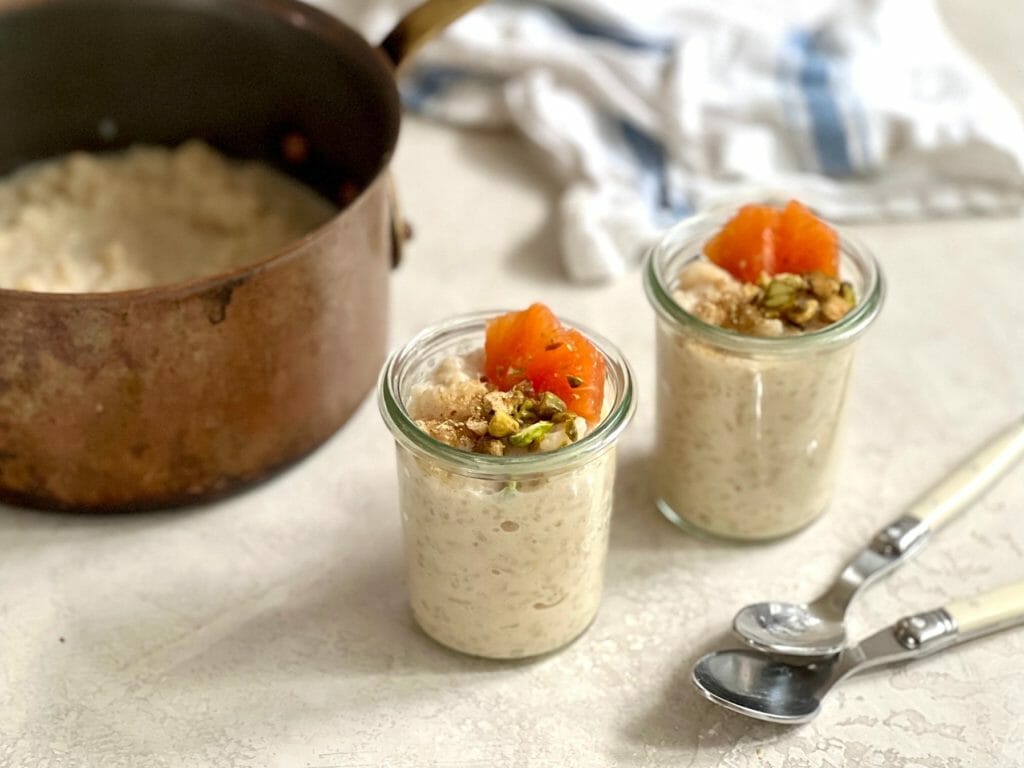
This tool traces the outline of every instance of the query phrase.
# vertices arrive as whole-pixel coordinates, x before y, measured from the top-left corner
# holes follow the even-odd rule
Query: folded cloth
[[[949,37],[931,0],[766,0],[755,4],[745,0],[552,0],[533,2],[491,1],[460,20],[423,51],[401,86],[407,108],[463,125],[513,125],[544,154],[564,186],[560,206],[562,251],[569,276],[582,282],[609,278],[636,264],[657,232],[688,213],[715,204],[770,196],[799,198],[832,220],[858,221],[1018,211],[1024,198],[1024,124],[1011,103]],[[408,1],[314,0],[377,37],[412,3]]]

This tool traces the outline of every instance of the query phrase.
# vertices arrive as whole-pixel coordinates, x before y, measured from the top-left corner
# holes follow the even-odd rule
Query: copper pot
[[[0,499],[31,506],[107,510],[176,505],[216,496],[248,484],[308,453],[341,427],[372,386],[384,357],[388,310],[388,271],[398,247],[386,172],[397,140],[401,112],[393,71],[415,47],[480,0],[430,0],[403,20],[378,50],[335,18],[294,0],[0,0],[0,105],[0,172],[75,149],[109,151],[136,143],[175,144],[199,136],[227,154],[268,160],[345,206],[318,230],[258,263],[209,278],[149,289],[97,294],[55,294],[0,290]]]

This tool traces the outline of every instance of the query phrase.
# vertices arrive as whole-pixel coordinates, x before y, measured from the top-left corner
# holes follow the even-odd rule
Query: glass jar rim
[[[479,331],[482,345],[486,322],[505,313],[509,310],[486,310],[455,316],[422,330],[389,356],[383,367],[378,384],[378,407],[382,417],[397,442],[415,453],[446,464],[464,474],[489,478],[504,478],[539,472],[548,472],[574,467],[605,451],[618,437],[629,422],[635,410],[635,384],[632,369],[617,347],[601,335],[578,323],[558,317],[566,326],[579,331],[594,344],[606,361],[607,371],[616,385],[616,396],[608,413],[594,429],[577,442],[553,451],[509,456],[495,456],[470,452],[455,448],[433,438],[417,425],[408,412],[401,394],[402,372],[418,349],[436,342],[444,336]]]
[[[821,349],[849,344],[861,335],[877,316],[884,302],[886,290],[885,280],[878,261],[867,247],[838,228],[841,255],[855,264],[863,277],[862,297],[850,312],[836,322],[817,330],[780,337],[760,337],[710,324],[683,309],[675,299],[662,271],[672,256],[696,240],[712,236],[739,208],[731,206],[727,208],[717,208],[685,219],[668,230],[646,253],[643,271],[644,287],[649,301],[661,317],[698,334],[715,346],[747,354],[776,355],[803,354],[810,348]],[[688,263],[702,256],[699,252],[682,263]]]

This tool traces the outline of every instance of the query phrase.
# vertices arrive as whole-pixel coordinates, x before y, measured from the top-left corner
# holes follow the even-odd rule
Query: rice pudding
[[[882,279],[872,258],[846,239],[836,239],[836,262],[823,267],[829,271],[767,272],[759,254],[743,258],[744,267],[731,270],[714,264],[706,254],[725,218],[709,216],[679,226],[650,254],[645,278],[649,295],[657,311],[657,410],[655,481],[659,509],[674,523],[730,539],[765,540],[793,533],[822,514],[830,503],[841,452],[843,415],[857,339],[875,317],[882,301]],[[751,262],[758,268],[754,282],[735,277]]]
[[[495,372],[480,345],[493,316],[477,315],[456,320],[420,335],[389,361],[381,381],[381,412],[396,438],[399,490],[411,607],[415,618],[426,633],[446,646],[474,655],[510,659],[546,653],[568,644],[589,626],[600,604],[613,498],[616,440],[632,414],[632,384],[627,365],[608,344],[588,333],[585,339],[601,357],[601,398],[596,415],[588,419],[569,409],[587,411],[588,403],[572,401],[571,393],[551,394],[525,379],[506,389],[495,381]],[[591,383],[568,374],[580,390]]]
[[[198,139],[173,148],[139,145],[119,153],[95,154],[80,152],[26,166],[0,181],[0,288],[53,292],[101,292],[146,288],[217,274],[264,258],[323,224],[338,210],[314,191],[263,163],[232,161]]]

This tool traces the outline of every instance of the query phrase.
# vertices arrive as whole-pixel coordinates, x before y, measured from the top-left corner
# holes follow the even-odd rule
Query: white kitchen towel
[[[560,208],[562,250],[568,275],[583,282],[609,278],[636,263],[657,233],[689,212],[714,204],[769,195],[797,197],[837,222],[1016,212],[1024,199],[1024,125],[1010,101],[960,49],[943,26],[932,0],[604,0],[491,1],[460,20],[423,51],[401,85],[407,108],[464,125],[513,125],[544,154],[564,187]],[[314,0],[377,40],[414,1]]]

